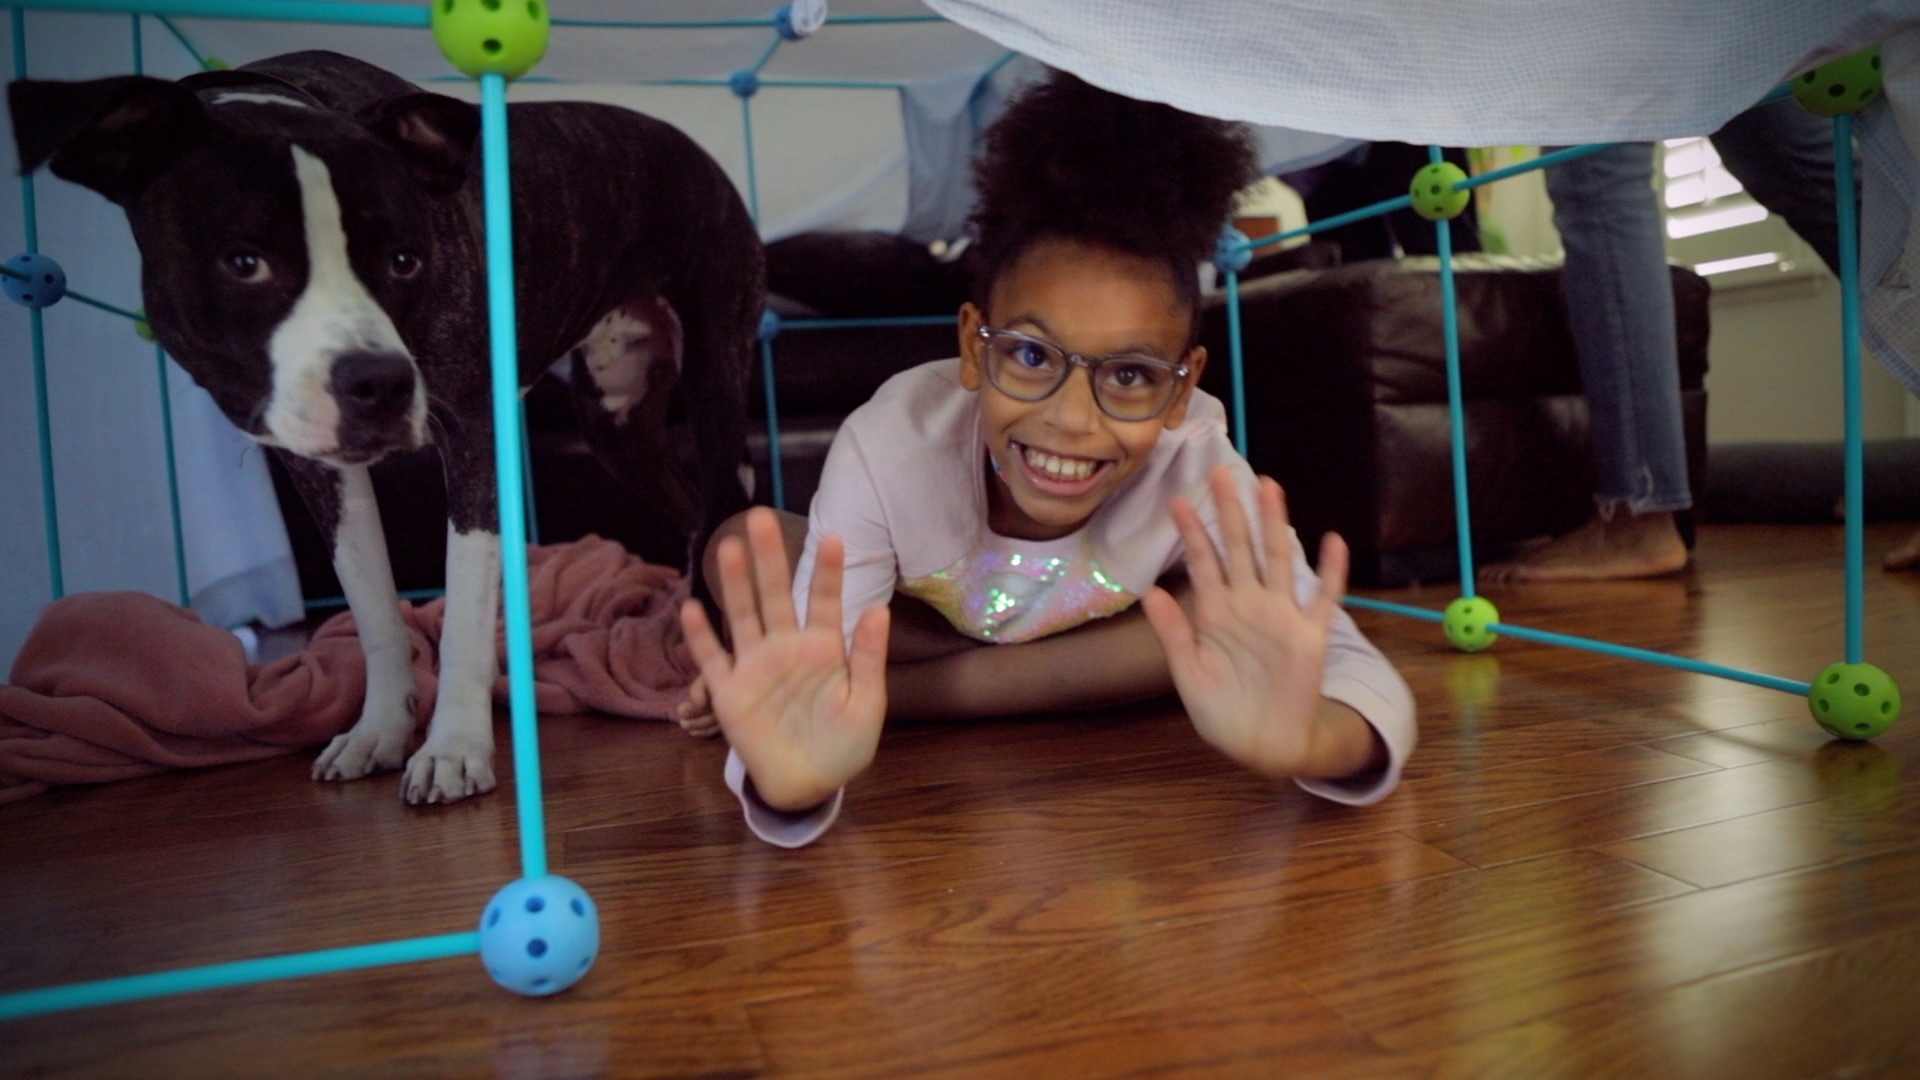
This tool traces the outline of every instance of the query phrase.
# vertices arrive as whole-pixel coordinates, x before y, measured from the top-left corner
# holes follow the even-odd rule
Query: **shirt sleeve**
[[[863,611],[891,602],[898,576],[898,559],[888,518],[857,431],[845,426],[831,445],[810,510],[807,538],[793,577],[793,598],[797,616],[804,625],[809,605],[809,594],[820,543],[827,535],[838,535],[846,549],[842,594],[842,626],[847,645]]]
[[[824,804],[806,811],[791,813],[773,808],[760,799],[738,754],[729,749],[723,772],[724,782],[740,801],[748,828],[759,838],[778,847],[794,849],[810,844],[826,833],[836,819],[844,800],[844,788],[836,791]]]

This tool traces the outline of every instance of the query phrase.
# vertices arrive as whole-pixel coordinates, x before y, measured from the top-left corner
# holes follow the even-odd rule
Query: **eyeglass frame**
[[[988,382],[997,390],[1016,400],[1030,403],[1043,401],[1053,396],[1066,384],[1076,365],[1086,369],[1089,376],[1089,388],[1096,406],[1110,418],[1124,423],[1143,422],[1160,418],[1170,410],[1180,394],[1178,383],[1191,375],[1194,369],[1184,360],[1175,362],[1140,353],[1115,353],[1092,357],[1071,351],[1055,343],[1014,330],[992,327],[982,323],[976,327],[975,333],[985,348],[991,345],[995,335],[1003,335],[1059,354],[1065,361],[1059,380],[1044,393],[1034,397],[1025,397],[1002,386],[995,376],[991,357],[983,357],[982,367]],[[1097,376],[1100,368],[1111,362],[1157,365],[1170,369],[1176,382],[1163,403],[1151,413],[1141,416],[1119,416],[1108,408],[1098,391]]]

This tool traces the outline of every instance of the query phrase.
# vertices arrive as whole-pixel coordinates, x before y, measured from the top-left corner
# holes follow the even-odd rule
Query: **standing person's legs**
[[[1579,529],[1550,541],[1512,561],[1483,568],[1482,577],[1498,581],[1587,580],[1652,576],[1680,570],[1689,560],[1672,512],[1691,507],[1681,409],[1673,298],[1659,205],[1651,185],[1654,149],[1650,143],[1611,146],[1547,170],[1546,179],[1566,254],[1564,271],[1570,324],[1588,404],[1596,474],[1596,516]]]
[[[1783,99],[1749,109],[1732,119],[1710,138],[1725,167],[1761,205],[1782,218],[1833,269],[1838,265],[1838,234],[1832,121],[1807,112],[1793,99]]]

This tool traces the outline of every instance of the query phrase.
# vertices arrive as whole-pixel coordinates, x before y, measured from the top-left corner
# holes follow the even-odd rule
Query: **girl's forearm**
[[[1168,694],[1174,689],[1165,656],[1141,609],[1136,609],[1033,642],[981,646],[916,662],[890,664],[888,671],[889,716],[898,719],[970,719],[1033,713],[1061,712],[1112,706]]]

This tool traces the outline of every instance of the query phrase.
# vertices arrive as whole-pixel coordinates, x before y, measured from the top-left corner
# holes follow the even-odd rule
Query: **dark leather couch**
[[[1312,553],[1322,531],[1337,529],[1353,547],[1355,584],[1386,585],[1457,577],[1438,273],[1433,260],[1380,260],[1341,266],[1332,245],[1311,245],[1263,257],[1242,272],[1249,458],[1285,485],[1296,526]],[[1496,557],[1522,539],[1571,529],[1590,513],[1592,484],[1585,408],[1566,324],[1560,274],[1552,263],[1478,255],[1459,258],[1458,295],[1476,555]],[[951,316],[969,296],[968,267],[936,260],[920,244],[877,233],[818,233],[769,244],[770,307],[783,318],[773,349],[786,508],[804,513],[839,421],[896,371],[957,352],[955,325],[803,328],[805,320],[882,316]],[[676,565],[682,557],[650,532],[645,508],[607,494],[620,490],[577,437],[563,388],[538,386],[527,398],[539,538],[564,541],[590,532],[618,539],[650,559]],[[430,588],[439,584],[445,525],[432,460],[410,455],[376,469],[400,588]],[[1704,491],[1707,285],[1688,270],[1673,271],[1693,491]],[[283,495],[308,596],[339,594],[303,509]],[[1230,402],[1224,296],[1207,299],[1202,338],[1213,358],[1202,385]],[[758,501],[772,500],[762,379],[754,378],[751,447]]]

